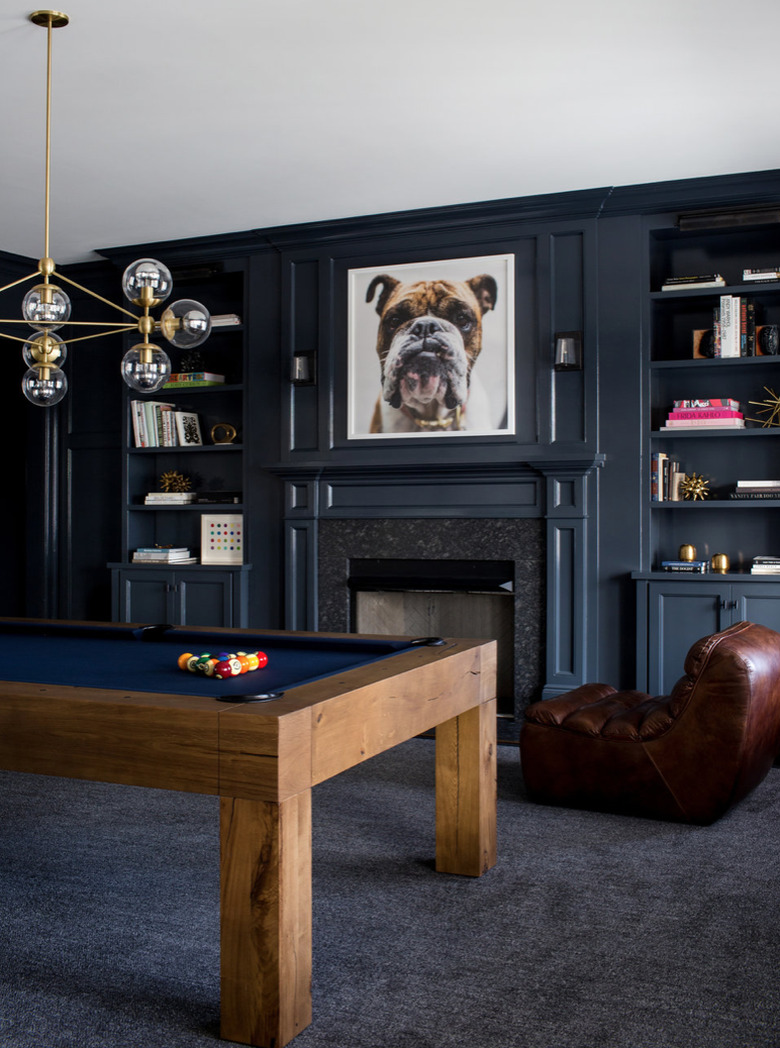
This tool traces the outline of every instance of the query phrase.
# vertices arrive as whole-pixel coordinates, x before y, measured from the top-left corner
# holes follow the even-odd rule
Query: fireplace
[[[526,704],[541,697],[544,661],[544,522],[534,519],[405,519],[355,520],[320,520],[318,530],[318,592],[319,628],[323,630],[494,638],[499,643],[499,712],[516,719]]]

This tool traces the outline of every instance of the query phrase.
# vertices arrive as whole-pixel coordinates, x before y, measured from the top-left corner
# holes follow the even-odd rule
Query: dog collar
[[[420,418],[407,406],[403,405],[401,409],[404,414],[413,422],[416,427],[424,431],[461,430],[462,409],[459,404],[454,410],[454,414],[442,419],[436,419],[428,420]]]

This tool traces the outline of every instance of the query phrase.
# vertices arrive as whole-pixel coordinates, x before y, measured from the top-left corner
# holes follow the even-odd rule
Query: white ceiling
[[[71,25],[53,32],[53,91],[51,253],[58,263],[86,259],[98,248],[499,198],[780,167],[780,3],[776,0],[487,0],[137,0],[62,0]],[[0,0],[0,249],[36,258],[42,254],[46,32],[27,20],[33,6]]]

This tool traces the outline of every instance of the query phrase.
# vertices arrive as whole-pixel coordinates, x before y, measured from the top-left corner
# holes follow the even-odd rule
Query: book
[[[661,566],[662,570],[670,572],[704,573],[709,570],[709,562],[705,560],[684,561],[676,560],[661,561]]]
[[[739,401],[729,398],[711,398],[707,399],[682,399],[673,401],[673,410],[684,409],[692,410],[697,409],[712,408],[734,410],[739,410]]]
[[[662,286],[661,291],[696,289],[697,288],[719,287],[725,285],[725,279],[718,273],[714,274],[668,277]]]
[[[723,295],[720,298],[719,310],[720,314],[720,357],[725,358],[740,357],[740,296]]]
[[[660,427],[660,431],[676,431],[684,429],[742,429],[746,427],[744,418],[700,419],[685,419],[679,420],[675,419],[667,420],[666,424]]]
[[[167,388],[179,386],[208,385],[224,384],[225,380],[225,376],[220,374],[205,372],[183,372],[181,373],[172,373],[163,388]]]
[[[154,561],[161,563],[169,564],[174,561],[185,561],[191,558],[192,554],[189,549],[184,550],[181,552],[171,549],[157,549],[137,550],[137,548],[133,554],[133,561]]]
[[[145,496],[144,500],[144,504],[149,505],[187,505],[195,502],[195,492],[179,493],[172,492],[170,493],[150,493]]]
[[[734,409],[709,408],[685,409],[675,409],[669,413],[668,418],[670,420],[720,419],[731,418],[744,418],[742,413]]]
[[[137,553],[189,553],[190,551],[187,546],[140,546],[134,551]]]
[[[755,304],[752,299],[746,299],[743,297],[741,301],[741,356],[751,357],[756,355],[756,329]]]
[[[763,488],[775,488],[780,489],[780,480],[774,479],[769,479],[767,480],[737,480],[736,485],[737,489],[744,488],[750,489]]]
[[[663,476],[664,464],[668,457],[666,453],[662,452],[654,452],[651,458],[651,501],[658,502],[664,500]]]
[[[199,504],[240,504],[242,501],[242,493],[237,491],[200,491],[194,501]]]
[[[729,499],[740,500],[745,500],[776,499],[780,499],[780,491],[734,491],[729,494]]]
[[[137,564],[143,563],[160,565],[169,564],[181,565],[186,564],[193,564],[198,562],[198,558],[194,556],[180,557],[160,558],[144,555],[133,554],[132,563]]]
[[[765,565],[753,565],[751,568],[751,574],[773,575],[777,574],[780,575],[780,565],[775,566]]]
[[[757,268],[744,268],[742,276],[743,282],[760,281],[775,281],[780,279],[780,267],[761,267]]]

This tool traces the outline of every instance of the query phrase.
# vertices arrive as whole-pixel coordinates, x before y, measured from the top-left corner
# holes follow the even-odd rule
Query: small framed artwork
[[[192,446],[203,445],[202,437],[198,415],[192,412],[176,411],[176,423],[179,442],[181,446]]]
[[[242,564],[244,544],[243,537],[243,514],[203,514],[201,518],[201,563],[205,565],[212,564]]]
[[[348,270],[348,342],[347,439],[422,437],[428,439],[515,434],[515,377],[514,254],[507,254],[369,267]]]

